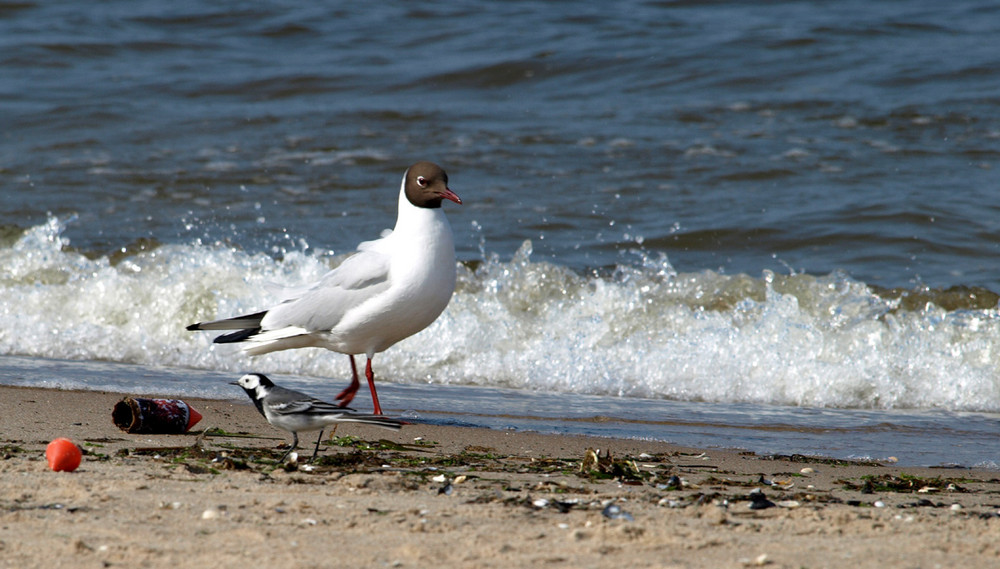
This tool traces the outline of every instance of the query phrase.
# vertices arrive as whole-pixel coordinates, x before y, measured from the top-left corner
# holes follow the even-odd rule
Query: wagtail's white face
[[[258,374],[245,374],[235,383],[244,389],[251,390],[255,390],[261,385],[260,378]]]
[[[269,387],[273,385],[265,376],[255,373],[244,374],[237,382],[231,382],[231,384],[236,385],[253,394],[254,398],[259,399],[265,395]]]

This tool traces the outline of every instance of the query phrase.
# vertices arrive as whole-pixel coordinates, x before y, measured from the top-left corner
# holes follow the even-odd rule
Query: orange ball
[[[50,468],[54,471],[65,471],[70,472],[76,469],[81,463],[82,455],[80,448],[74,443],[68,439],[64,438],[56,438],[47,445],[45,454]]]

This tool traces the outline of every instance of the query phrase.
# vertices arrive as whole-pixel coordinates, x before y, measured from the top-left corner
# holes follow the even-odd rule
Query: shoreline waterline
[[[1000,460],[994,441],[1000,415],[922,410],[874,410],[817,408],[746,404],[674,401],[530,391],[495,387],[379,382],[386,413],[414,422],[437,425],[665,442],[689,447],[743,450],[764,455],[800,454],[844,459],[889,461],[904,466],[949,466],[1000,469]],[[237,376],[227,372],[158,367],[104,362],[85,362],[6,356],[0,357],[0,385],[33,388],[103,391],[135,396],[190,397],[244,402],[242,393],[227,384]],[[271,377],[281,384],[330,401],[346,382],[343,378],[327,379],[280,374]],[[370,402],[366,393],[361,393],[353,404],[356,409],[367,413]]]

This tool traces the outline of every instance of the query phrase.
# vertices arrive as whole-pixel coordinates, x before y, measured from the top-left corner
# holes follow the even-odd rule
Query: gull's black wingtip
[[[195,331],[200,330],[201,323],[197,323],[186,326],[186,330],[191,331]]]
[[[255,335],[262,330],[259,328],[248,329],[240,330],[226,334],[220,335],[213,340],[213,343],[235,343],[243,341]]]

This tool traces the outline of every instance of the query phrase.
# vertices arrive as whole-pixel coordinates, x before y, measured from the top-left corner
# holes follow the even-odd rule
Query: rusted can
[[[176,399],[152,399],[127,397],[115,404],[112,415],[113,423],[126,433],[163,434],[180,434],[186,432],[202,419],[202,415],[184,401]]]

